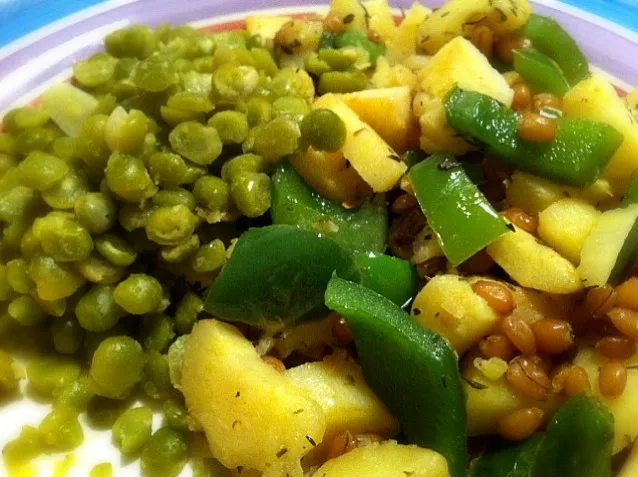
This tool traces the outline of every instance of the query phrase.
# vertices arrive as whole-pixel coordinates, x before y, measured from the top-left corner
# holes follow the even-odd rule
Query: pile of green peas
[[[342,146],[346,133],[343,123],[332,111],[310,109],[316,90],[342,92],[365,88],[365,74],[347,70],[355,61],[351,50],[324,49],[307,57],[308,69],[280,68],[276,49],[244,31],[205,34],[187,26],[150,28],[138,25],[111,33],[105,40],[105,51],[75,64],[72,85],[54,91],[41,106],[14,109],[4,117],[0,145],[0,344],[26,332],[38,337],[42,354],[26,363],[27,390],[53,401],[53,409],[37,428],[25,425],[20,436],[5,446],[2,456],[9,467],[19,467],[43,452],[72,450],[85,438],[78,417],[85,412],[92,426],[112,428],[114,444],[126,455],[139,456],[146,475],[177,476],[188,458],[187,433],[193,430],[178,389],[185,335],[203,315],[202,288],[209,286],[227,259],[233,240],[242,232],[235,224],[267,215],[271,202],[271,171],[280,160],[308,146],[333,151]],[[0,350],[0,394],[17,393],[20,373],[10,354]],[[163,402],[164,426],[153,434],[151,410],[144,406],[126,410],[128,401],[139,394]],[[200,458],[195,464],[196,475],[222,474],[214,461]],[[110,464],[98,465],[90,475],[109,476]]]

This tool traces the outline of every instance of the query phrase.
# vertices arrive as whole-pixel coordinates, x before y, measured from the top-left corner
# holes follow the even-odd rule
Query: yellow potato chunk
[[[372,89],[346,94],[342,96],[343,101],[366,123],[372,127],[395,151],[403,152],[407,149],[410,133],[414,125],[414,120],[412,116],[412,98],[410,88],[406,86],[392,88]]]
[[[588,118],[608,124],[617,129],[624,137],[623,143],[613,156],[603,173],[603,177],[615,182],[625,184],[632,172],[638,168],[638,126],[625,103],[618,95],[615,89],[603,75],[594,73],[574,86],[563,98],[563,111],[567,116]]]
[[[553,203],[539,214],[539,220],[538,233],[541,239],[573,263],[578,264],[580,260],[580,252],[590,232],[600,213],[591,205],[581,199],[562,199]]]
[[[393,40],[387,44],[386,55],[390,64],[394,65],[402,62],[417,52],[417,37],[419,25],[425,21],[432,13],[431,9],[423,6],[419,3],[415,1],[399,26]]]
[[[574,265],[551,248],[538,242],[534,236],[515,226],[515,230],[500,237],[486,248],[487,253],[507,272],[509,276],[523,286],[551,293],[562,294],[568,294],[582,290],[583,286]]]
[[[393,188],[403,175],[407,168],[396,153],[380,136],[337,96],[333,94],[326,94],[317,99],[313,106],[315,108],[327,108],[338,114],[345,124],[347,133],[346,141],[342,149],[344,156],[374,192],[385,192]]]
[[[369,15],[369,28],[378,33],[385,42],[391,41],[394,37],[397,30],[391,10],[387,0],[372,0],[364,2],[364,3]]]
[[[374,477],[449,477],[449,473],[446,458],[434,451],[417,447],[413,445],[401,445],[394,441],[386,441],[355,449],[337,458],[329,460],[314,473],[312,477],[353,477],[357,476]]]
[[[437,332],[447,339],[460,356],[483,337],[487,335],[499,320],[501,316],[491,308],[487,302],[473,291],[471,284],[456,275],[439,275],[431,279],[417,295],[412,305],[411,314],[421,325]]]
[[[280,373],[263,361],[250,342],[233,326],[214,320],[202,320],[196,324],[187,342],[183,360],[181,385],[189,413],[199,424],[205,432],[212,455],[228,468],[241,466],[262,471],[265,477],[278,477],[288,474],[292,477],[303,477],[300,459],[314,447],[310,441],[321,443],[326,427],[326,416],[319,405],[291,382],[285,374]]]
[[[422,150],[432,154],[442,152],[448,152],[458,155],[462,155],[475,148],[461,138],[447,123],[444,107],[442,99],[433,96],[427,93],[418,93],[415,97],[413,103],[413,111],[415,116],[419,121],[420,132],[419,145]]]
[[[293,20],[291,16],[273,16],[251,15],[246,16],[246,28],[250,36],[260,35],[263,41],[273,40],[276,34],[281,28],[285,24]]]
[[[371,86],[378,89],[405,86],[409,87],[411,91],[415,91],[417,84],[417,78],[415,73],[407,67],[401,64],[391,66],[386,58],[382,56],[377,59],[376,67],[373,74],[370,79]]]
[[[366,11],[363,5],[357,0],[331,0],[330,5],[330,9],[328,15],[334,15],[340,19],[351,18],[351,20],[344,24],[345,30],[348,31],[359,31],[363,32],[367,31],[366,15]]]

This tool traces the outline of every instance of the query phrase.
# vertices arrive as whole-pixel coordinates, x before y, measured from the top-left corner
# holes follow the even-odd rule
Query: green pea
[[[42,108],[22,107],[13,110],[6,114],[3,120],[3,125],[6,130],[10,132],[16,132],[21,129],[26,129],[45,126],[49,121],[50,117],[48,113],[44,110]]]
[[[123,97],[128,95],[132,95],[135,91],[133,85],[126,81],[114,81],[106,85],[110,91],[110,92],[96,96],[98,100],[98,104],[93,112],[95,114],[101,114],[110,115],[118,105],[118,97]]]
[[[54,396],[57,392],[77,379],[80,373],[80,365],[75,361],[68,357],[56,355],[58,356],[46,356],[34,359],[29,362],[26,367],[26,372],[29,382],[29,386],[37,392],[45,396]]]
[[[89,166],[103,168],[106,166],[111,151],[105,139],[106,128],[109,116],[102,114],[97,114],[87,119],[82,126],[76,144],[76,149],[77,153],[84,163]]]
[[[107,54],[101,54],[87,60],[81,60],[76,63],[73,68],[73,74],[78,83],[89,88],[99,86],[107,82],[113,77],[117,63],[117,59]]]
[[[143,59],[149,56],[153,52],[157,45],[157,41],[154,32],[148,27],[144,25],[133,25],[127,29],[117,30],[106,36],[105,41],[105,46],[108,53],[118,58],[127,57],[133,57]]]
[[[163,402],[163,411],[165,424],[169,427],[175,430],[185,432],[189,430],[188,421],[188,414],[183,404],[174,399],[169,399]]]
[[[153,350],[161,353],[166,350],[175,336],[173,320],[167,315],[163,314],[153,314],[149,315],[145,315],[142,321],[142,345],[145,350]]]
[[[108,398],[98,395],[94,395],[87,404],[86,414],[89,425],[94,429],[103,430],[113,429],[112,428],[119,417],[126,411],[128,406],[126,400]],[[94,388],[94,383],[90,382],[90,386]]]
[[[10,261],[6,264],[6,280],[7,282],[15,292],[22,294],[27,294],[33,289],[34,284],[28,274],[28,263],[22,258],[17,258]]]
[[[18,388],[19,380],[14,367],[15,363],[11,355],[4,351],[0,350],[0,396],[12,393]]]
[[[33,289],[30,294],[37,302],[38,304],[46,314],[55,317],[59,317],[63,316],[66,312],[66,299],[62,298],[55,300],[51,301],[43,300],[37,296],[37,292]]]
[[[233,101],[250,96],[257,87],[259,82],[259,74],[253,66],[243,65],[236,65],[231,63],[221,64],[213,73],[212,81],[213,93],[218,98],[229,101]]]
[[[0,151],[9,154],[17,154],[18,152],[16,141],[15,137],[9,134],[5,133],[0,133]]]
[[[0,176],[4,175],[8,170],[15,168],[19,164],[16,158],[8,153],[0,152]]]
[[[200,245],[200,240],[197,234],[194,234],[183,243],[175,246],[170,246],[162,247],[160,254],[163,259],[167,262],[176,264],[182,262],[194,254],[198,249]]]
[[[88,182],[84,172],[76,169],[70,169],[68,174],[60,181],[46,190],[42,192],[42,197],[49,206],[55,209],[61,209],[66,210],[73,209],[74,205],[78,198],[89,192]]]
[[[367,85],[367,77],[363,72],[357,71],[331,71],[321,75],[318,86],[318,90],[320,94],[335,93],[341,94],[364,90]]]
[[[183,357],[188,339],[188,335],[183,335],[176,339],[176,340],[169,348],[167,356],[170,384],[174,387],[179,389],[181,385],[181,378]]]
[[[118,151],[127,154],[135,154],[140,152],[143,148],[146,135],[149,129],[149,120],[143,112],[133,109],[128,112],[118,105],[111,113],[105,127],[105,140],[111,151]]]
[[[262,157],[255,154],[244,154],[235,157],[226,162],[223,166],[221,172],[222,179],[227,182],[231,182],[236,177],[246,172],[264,172],[265,168],[264,160]]]
[[[74,210],[76,218],[81,225],[92,234],[101,234],[109,230],[114,224],[116,220],[116,207],[114,202],[109,195],[99,192],[93,192],[84,195],[78,199],[74,205]]]
[[[88,258],[93,249],[93,242],[90,233],[76,221],[70,218],[65,214],[57,212],[52,212],[46,216],[35,221],[33,226],[34,232],[38,238],[43,251],[52,257],[59,263],[80,261]]]
[[[126,238],[129,243],[138,254],[151,254],[156,252],[159,248],[158,244],[148,239],[145,229],[136,229],[131,231],[126,234]]]
[[[217,131],[223,144],[238,144],[244,141],[248,133],[249,129],[248,121],[246,115],[238,111],[222,111],[212,116],[208,122],[209,125],[214,127]]]
[[[160,92],[165,90],[179,82],[179,75],[172,62],[168,56],[155,54],[138,63],[132,74],[132,81],[140,89],[150,92]]]
[[[144,228],[156,208],[150,203],[147,202],[143,205],[126,204],[120,207],[118,214],[118,223],[127,231],[131,231],[137,229]]]
[[[214,56],[210,55],[194,58],[193,62],[195,69],[198,73],[204,74],[208,74],[212,73],[215,69]],[[212,79],[212,74],[210,78]],[[210,93],[210,90],[207,92]],[[209,83],[210,86],[210,80]]]
[[[125,280],[118,284],[113,293],[113,297],[116,303],[129,313],[139,315],[149,313],[154,311],[161,305],[163,294],[161,285],[157,279],[145,274],[132,274]]]
[[[85,282],[84,277],[77,273],[66,264],[58,263],[51,257],[47,255],[36,255],[31,260],[29,264],[28,271],[29,277],[35,282],[38,296],[43,300],[52,301],[70,296],[82,286]]]
[[[44,418],[39,427],[43,442],[47,445],[54,448],[59,451],[70,451],[80,446],[84,440],[84,435],[82,427],[75,412],[71,409],[61,408],[53,410]]]
[[[198,296],[191,292],[187,292],[183,297],[178,304],[175,313],[175,328],[179,334],[187,334],[191,332],[193,326],[197,320],[199,313],[203,312],[204,305],[202,299]],[[170,350],[169,352],[169,359],[170,357]]]
[[[162,399],[167,397],[174,391],[171,382],[169,365],[167,356],[163,355],[156,351],[149,351],[146,355],[146,362],[144,370],[144,375],[142,383],[142,389],[148,396],[154,399]]]
[[[275,60],[273,56],[269,50],[265,48],[261,47],[261,45],[256,45],[255,47],[251,47],[250,51],[254,59],[254,65],[258,70],[262,71],[269,76],[273,76],[277,73],[279,69]]]
[[[278,98],[273,102],[272,109],[274,117],[283,117],[299,123],[301,123],[305,116],[311,111],[310,105],[304,98],[292,96],[284,96],[279,98]]]
[[[139,203],[146,199],[151,197],[156,193],[157,189],[150,176],[143,162],[140,158],[115,152],[109,158],[105,172],[105,176],[110,190],[123,199],[128,202],[135,203]]]
[[[38,429],[31,426],[23,426],[20,435],[15,439],[7,443],[2,450],[3,458],[8,468],[18,468],[27,464],[43,452],[44,446],[42,440],[42,436]]]
[[[51,333],[54,347],[57,352],[63,354],[72,354],[80,349],[84,337],[84,333],[77,319],[72,316],[66,316],[54,320],[51,325]]]
[[[98,253],[112,264],[119,267],[126,267],[132,264],[137,259],[137,254],[135,250],[127,241],[116,235],[111,233],[109,233],[95,238],[94,243]]]
[[[113,425],[112,431],[113,441],[116,447],[124,454],[133,454],[140,450],[150,438],[152,433],[152,423],[153,413],[148,407],[138,407],[129,409],[120,415]]]
[[[89,477],[113,477],[113,467],[111,463],[101,463],[96,465],[91,469],[89,473]]]
[[[155,183],[169,189],[180,185],[186,182],[187,167],[185,162],[179,155],[166,152],[159,152],[151,155],[149,159],[149,171]]]
[[[107,285],[117,283],[124,275],[126,271],[123,267],[119,267],[114,265],[100,255],[93,253],[87,259],[77,262],[76,263],[76,269],[86,280],[92,283]]]
[[[346,136],[346,130],[344,122],[337,114],[330,110],[320,108],[313,111],[305,117],[301,124],[301,131],[303,139],[316,149],[333,152],[339,150],[345,142]]]
[[[114,399],[124,399],[129,395],[135,385],[141,381],[144,364],[144,355],[141,345],[131,337],[125,336],[116,336],[105,339],[100,344],[93,355],[90,370],[90,379],[97,395]]]
[[[15,321],[24,326],[31,326],[42,322],[47,317],[46,313],[35,299],[29,295],[23,295],[14,299],[8,306],[8,313]]]
[[[245,105],[245,113],[250,127],[254,127],[258,125],[266,123],[272,119],[272,104],[263,98],[250,98]]]
[[[278,97],[287,96],[300,96],[311,102],[315,95],[315,89],[313,80],[307,72],[301,69],[286,68],[282,68],[273,78],[268,85],[269,96],[274,99]]]
[[[241,48],[236,48],[220,47],[218,46],[214,53],[215,64],[219,66],[226,64],[238,65],[244,65],[254,67],[257,65],[254,57],[247,49]]]
[[[170,97],[167,103],[167,106],[175,109],[198,113],[207,113],[213,110],[214,107],[207,95],[188,91],[183,91],[175,94]]]
[[[178,205],[169,207],[159,207],[155,209],[149,218],[146,224],[146,232],[149,239],[161,245],[179,245],[188,239],[193,233],[198,221],[196,216],[185,205]]]
[[[202,60],[206,61],[206,57],[195,59],[195,68],[199,71],[191,71],[181,74],[182,84],[185,91],[196,94],[200,96],[209,97],[212,88],[211,83],[212,79],[212,75],[204,72],[200,72],[200,67],[198,64],[198,60]]]
[[[333,49],[320,49],[318,53],[318,58],[328,64],[331,70],[339,70],[341,71],[346,70],[354,65],[359,56],[355,48],[349,47],[351,48]]]
[[[269,210],[271,205],[271,181],[269,176],[263,173],[247,172],[236,177],[231,183],[230,192],[233,202],[239,211],[244,215],[252,218],[261,216]]]
[[[39,239],[35,234],[33,227],[31,227],[25,231],[21,239],[20,244],[20,251],[25,260],[29,260],[36,254],[42,252],[40,244]]]
[[[78,302],[75,309],[75,315],[80,326],[87,331],[96,332],[102,332],[113,328],[125,313],[123,309],[115,302],[114,295],[115,287],[111,285],[94,285]]]
[[[318,77],[332,69],[330,65],[325,61],[319,58],[319,55],[316,53],[311,53],[305,57],[304,63],[304,67],[306,71],[317,77]]]
[[[94,394],[90,388],[90,380],[87,374],[83,374],[59,389],[56,395],[54,407],[62,407],[75,409],[77,413],[83,412],[86,409]]]
[[[8,266],[3,263],[0,263],[0,302],[8,301],[13,292],[13,288],[10,282],[8,275]],[[25,269],[25,275],[26,273],[26,267]]]
[[[114,73],[114,80],[128,80],[132,74],[136,66],[139,62],[138,58],[128,57],[122,57],[118,59]]]
[[[67,173],[69,169],[68,165],[62,160],[54,156],[38,151],[33,151],[17,167],[19,179],[22,185],[33,188],[37,190],[44,190],[51,187],[62,179]]]
[[[193,194],[185,188],[176,188],[174,189],[167,189],[161,190],[153,196],[152,201],[156,207],[183,205],[191,210],[195,210],[196,200]]]
[[[269,163],[275,163],[284,157],[293,153],[298,149],[298,140],[301,135],[299,127],[297,123],[281,116],[272,120],[266,124],[255,129],[256,130],[253,147],[253,152],[261,156]]]
[[[168,137],[173,150],[196,164],[207,165],[211,163],[221,154],[222,148],[222,142],[216,129],[211,127],[207,127],[197,122],[189,121],[180,124],[172,130]]]
[[[164,427],[155,432],[142,450],[141,459],[141,468],[144,473],[150,477],[176,477],[181,471],[186,463],[188,447],[187,440],[183,434],[168,427]]]
[[[219,269],[224,264],[226,255],[226,250],[222,241],[218,239],[203,245],[196,252],[192,259],[191,264],[194,270],[200,273],[205,273],[212,272]]]
[[[244,30],[230,30],[227,31],[216,33],[213,36],[215,43],[218,47],[235,48],[241,48],[245,49],[247,46],[248,36],[249,38],[248,32]]]
[[[174,127],[186,122],[194,122],[199,123],[204,121],[205,115],[202,113],[195,112],[178,109],[166,106],[161,106],[160,111],[162,119],[169,125]]]
[[[194,197],[200,205],[214,211],[219,211],[227,209],[229,205],[229,195],[230,193],[228,184],[218,177],[212,176],[205,176],[198,179],[195,183],[193,190]]]
[[[39,127],[24,130],[16,136],[15,145],[17,152],[27,155],[31,152],[36,151],[48,152],[51,151],[53,144],[58,137],[57,133],[51,129]]]
[[[82,164],[81,159],[77,153],[77,138],[65,137],[57,138],[53,145],[53,154],[64,161],[71,166],[76,167]]]
[[[23,186],[18,186],[14,183],[12,188],[5,193],[0,195],[0,220],[6,224],[11,224],[21,220],[32,218],[41,208],[41,203],[39,200],[37,191]]]

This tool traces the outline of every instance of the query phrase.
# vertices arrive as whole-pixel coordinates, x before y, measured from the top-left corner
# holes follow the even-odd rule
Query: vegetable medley
[[[165,25],[153,30],[139,24],[107,35],[104,51],[74,64],[72,81],[51,87],[36,105],[12,110],[4,116],[0,145],[0,391],[9,401],[27,392],[52,403],[51,410],[38,427],[26,426],[2,450],[8,475],[34,475],[39,455],[73,451],[85,440],[80,415],[94,428],[112,430],[112,443],[129,459],[139,459],[144,476],[177,476],[188,463],[195,476],[287,477],[630,477],[638,475],[638,223],[638,92],[622,98],[605,76],[592,71],[573,39],[552,19],[533,14],[527,0],[451,0],[435,11],[416,3],[397,21],[385,0],[333,0],[325,17],[247,16],[245,29],[215,33]],[[92,477],[112,475],[110,462],[95,465]],[[161,426],[153,425],[153,410],[162,409]]]

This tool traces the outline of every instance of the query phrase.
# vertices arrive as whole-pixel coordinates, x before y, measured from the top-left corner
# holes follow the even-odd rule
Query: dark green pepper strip
[[[626,192],[622,199],[621,206],[625,207],[632,204],[638,203],[638,169],[632,173],[630,179],[629,184]]]
[[[336,48],[355,47],[359,46],[366,50],[369,54],[371,65],[374,66],[378,57],[385,55],[386,48],[384,43],[375,43],[369,40],[363,33],[354,31],[349,31],[338,34],[335,38],[334,43]]]
[[[274,224],[282,224],[295,225],[303,229],[320,232],[354,253],[367,252],[384,253],[388,224],[386,208],[381,204],[366,202],[357,209],[346,209],[339,204],[325,199],[311,189],[290,165],[286,163],[278,166],[272,177],[272,196],[271,215]]]
[[[514,68],[531,88],[534,93],[551,93],[559,97],[564,96],[566,92],[571,88],[562,71],[556,62],[542,53],[532,49],[522,49],[514,51]]]
[[[399,306],[403,307],[413,298],[418,290],[419,278],[415,268],[411,263],[405,260],[386,255],[378,255],[371,253],[361,254],[356,257],[356,262],[362,274],[361,284],[387,298]]]
[[[469,477],[529,477],[532,471],[537,455],[538,450],[545,434],[539,432],[518,445],[512,445],[504,446],[501,441],[496,447],[487,451],[472,462],[469,473]]]
[[[562,70],[571,87],[589,75],[589,68],[587,60],[574,40],[554,19],[533,14],[521,31],[521,35],[530,39],[534,47],[554,60]]]
[[[526,141],[519,137],[518,127],[521,116],[492,98],[476,92],[463,91],[457,88],[452,91],[445,103],[446,116],[449,125],[470,142],[475,144],[488,155],[503,162],[530,173],[564,184],[578,186],[589,185],[595,181],[623,141],[623,136],[610,125],[582,118],[565,118],[557,120],[558,128],[555,139],[549,142],[537,143]]]
[[[437,154],[413,167],[408,175],[419,203],[446,256],[453,266],[459,265],[502,235],[509,231],[506,224],[471,180],[462,166],[451,154]]]
[[[333,241],[313,232],[286,225],[274,225],[249,230],[240,237],[230,258],[218,276],[206,299],[205,309],[218,318],[230,321],[239,321],[270,330],[278,329],[322,308],[325,288],[333,273],[359,281],[360,275],[353,258],[348,252]]]
[[[455,353],[440,335],[419,325],[405,312],[392,302],[365,287],[334,276],[329,282],[325,296],[326,305],[344,317],[353,334],[359,358],[366,381],[400,423],[403,433],[410,443],[437,451],[447,458],[451,477],[464,477],[467,455],[465,399]]]

